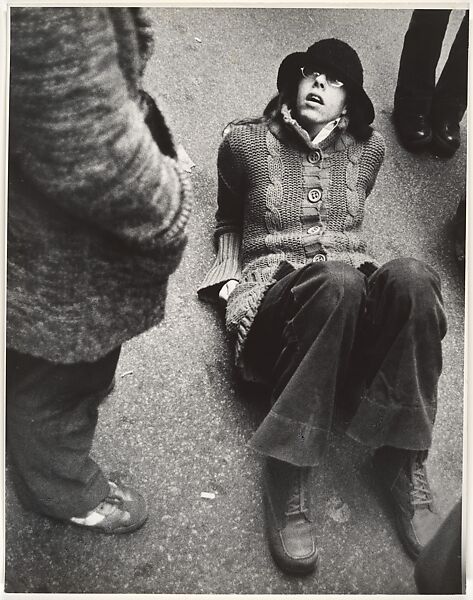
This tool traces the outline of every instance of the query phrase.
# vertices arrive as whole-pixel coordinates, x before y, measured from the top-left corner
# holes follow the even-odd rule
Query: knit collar
[[[268,122],[267,126],[273,135],[282,142],[293,146],[307,148],[311,150],[318,149],[323,151],[324,155],[329,155],[341,151],[355,143],[355,140],[351,134],[337,126],[322,140],[318,143],[311,139],[307,131],[293,118],[289,109],[286,105],[283,105],[277,115]]]
[[[354,137],[345,130],[340,128],[337,123],[324,139],[319,141],[311,140],[307,131],[292,117],[291,112],[287,105],[283,105],[274,119],[270,121],[268,126],[271,132],[279,139],[283,142],[298,146],[302,146],[311,150],[318,149],[322,150],[326,155],[341,151],[355,143]]]
[[[311,139],[307,130],[302,127],[296,119],[292,116],[291,111],[287,105],[283,104],[281,108],[281,114],[283,121],[286,125],[289,128],[296,133],[299,138],[311,149],[323,149],[330,145],[338,136],[339,138],[340,131],[337,126],[338,122],[334,127],[333,124],[325,136],[323,136],[321,140],[317,135],[314,139]]]

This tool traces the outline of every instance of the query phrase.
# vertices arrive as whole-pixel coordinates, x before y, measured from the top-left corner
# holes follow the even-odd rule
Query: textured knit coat
[[[7,270],[7,347],[52,361],[66,363],[97,360],[115,347],[159,322],[163,315],[168,276],[178,265],[186,240],[184,228],[188,219],[191,197],[189,181],[176,160],[172,139],[158,110],[153,117],[153,132],[148,128],[150,99],[146,102],[140,93],[142,72],[153,47],[150,23],[140,8],[70,8],[12,8],[11,27],[10,127]]]
[[[357,268],[367,263],[370,268],[378,266],[367,253],[366,244],[360,234],[364,216],[365,200],[373,186],[384,157],[385,148],[382,136],[375,131],[367,141],[357,141],[348,133],[337,128],[319,144],[313,144],[306,131],[292,118],[289,110],[283,106],[281,113],[271,121],[233,126],[221,143],[218,158],[218,203],[216,233],[217,257],[199,289],[200,298],[214,300],[221,286],[231,278],[240,281],[228,300],[226,315],[227,328],[236,336],[236,359],[238,365],[245,367],[241,351],[265,291],[283,274],[314,261],[325,260],[340,260]]]

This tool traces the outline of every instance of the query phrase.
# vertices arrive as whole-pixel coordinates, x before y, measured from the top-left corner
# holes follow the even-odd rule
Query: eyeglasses
[[[345,84],[343,82],[324,73],[316,71],[313,68],[304,66],[305,67],[301,67],[301,72],[304,78],[312,79],[315,81],[320,75],[324,74],[327,82],[331,87],[340,88]]]

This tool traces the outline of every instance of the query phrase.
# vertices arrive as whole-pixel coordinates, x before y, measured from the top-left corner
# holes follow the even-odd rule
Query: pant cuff
[[[266,417],[248,444],[251,449],[266,456],[275,458],[299,467],[310,467],[318,465],[326,452],[329,430],[316,427],[306,423],[301,423],[280,415],[271,411]]]
[[[431,406],[420,405],[416,406],[403,405],[390,398],[386,404],[382,404],[368,397],[364,397],[346,431],[347,435],[356,441],[372,448],[378,448],[382,446],[390,446],[402,449],[419,451],[429,449],[431,445],[433,426],[435,415],[435,408]]]

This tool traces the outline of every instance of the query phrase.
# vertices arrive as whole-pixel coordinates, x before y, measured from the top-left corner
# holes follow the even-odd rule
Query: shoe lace
[[[301,490],[301,475],[297,474],[294,478],[291,491],[288,500],[287,505],[286,516],[294,516],[306,513],[305,509],[302,505]]]
[[[103,513],[103,511],[109,512],[106,509],[107,506],[114,506],[121,507],[123,504],[123,499],[119,496],[114,493],[114,488],[111,487],[110,490],[109,495],[99,504],[95,510],[99,513]]]
[[[416,506],[427,506],[431,504],[432,500],[432,495],[429,484],[425,467],[422,462],[416,461],[413,466],[412,470],[411,481],[412,488],[411,489],[411,496],[412,504]]]

